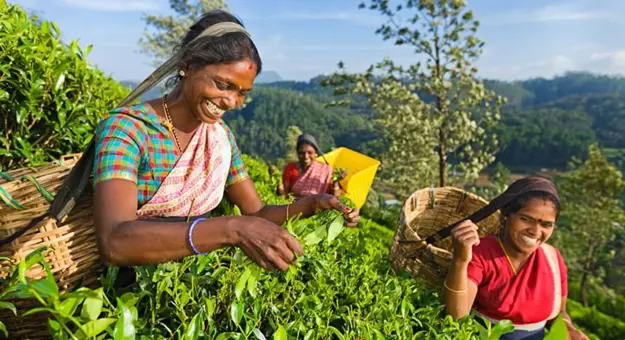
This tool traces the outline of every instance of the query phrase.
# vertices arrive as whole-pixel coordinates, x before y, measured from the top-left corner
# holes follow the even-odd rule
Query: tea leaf
[[[342,215],[340,215],[334,219],[330,225],[328,229],[328,233],[327,244],[331,244],[334,239],[340,234],[343,229],[344,225],[344,219]]]
[[[101,318],[103,319],[94,320],[87,323],[81,327],[85,330],[84,334],[80,329],[77,333],[79,338],[90,338],[95,337],[104,331],[110,326],[115,323],[118,319],[110,318]]]
[[[288,340],[288,335],[286,330],[283,326],[279,326],[273,336],[273,340]]]
[[[17,311],[15,306],[13,303],[2,301],[0,301],[0,308],[4,309],[8,309],[12,311],[14,315],[17,315]]]
[[[81,312],[81,316],[89,320],[96,320],[100,314],[102,310],[103,303],[104,303],[103,299],[99,298],[92,297],[88,297],[84,300]]]
[[[237,301],[232,303],[231,308],[231,318],[235,325],[239,325],[243,315],[243,311],[244,305],[242,301]]]
[[[322,241],[326,235],[327,231],[325,226],[320,226],[311,233],[310,233],[305,237],[304,241],[305,245],[313,245],[318,243]]]
[[[237,298],[240,298],[243,291],[246,287],[246,285],[251,274],[251,270],[248,268],[246,268],[243,273],[240,277],[237,283],[235,290],[235,294]]]
[[[126,306],[122,300],[118,298],[117,300],[118,306],[119,319],[118,319],[113,332],[114,340],[131,340],[135,338],[135,334],[136,330],[133,322],[132,313],[130,309]]]
[[[561,313],[552,324],[549,330],[544,339],[547,340],[568,339],[568,330]]]
[[[253,333],[256,337],[259,340],[266,340],[266,338],[258,328],[255,328],[253,331]]]
[[[203,326],[202,321],[202,314],[199,312],[194,316],[189,324],[184,336],[185,339],[194,339],[192,340],[198,339],[199,335],[203,333],[202,330]]]

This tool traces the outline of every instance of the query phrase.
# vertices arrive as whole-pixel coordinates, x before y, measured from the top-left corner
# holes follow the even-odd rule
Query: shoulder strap
[[[550,320],[555,318],[560,313],[561,307],[561,294],[562,290],[561,283],[561,276],[558,257],[557,253],[554,247],[548,244],[544,244],[540,247],[542,248],[550,266],[554,281],[554,301],[552,311],[548,319]]]

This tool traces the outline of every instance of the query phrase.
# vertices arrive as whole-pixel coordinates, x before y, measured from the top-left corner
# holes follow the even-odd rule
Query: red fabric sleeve
[[[481,240],[480,244],[472,247],[472,258],[468,266],[467,271],[467,275],[468,279],[472,281],[479,287],[483,280],[484,276],[484,255],[483,251],[485,243]]]
[[[285,167],[283,173],[282,179],[284,185],[288,185],[291,188],[299,176],[299,172],[297,169],[296,163],[288,163]]]
[[[553,248],[557,251],[556,252],[558,258],[558,262],[560,271],[561,285],[561,293],[564,298],[568,295],[568,269],[559,250]]]

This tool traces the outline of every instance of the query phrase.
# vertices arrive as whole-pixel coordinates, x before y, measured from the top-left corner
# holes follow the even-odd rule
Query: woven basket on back
[[[45,255],[61,292],[69,290],[80,281],[81,285],[89,285],[96,281],[103,267],[100,262],[96,244],[92,208],[92,191],[87,188],[72,211],[62,222],[57,224],[55,219],[47,218],[9,244],[0,247],[0,256],[6,256],[16,262],[23,259],[30,253],[44,246],[48,247]],[[0,239],[4,239],[29,224],[32,219],[47,212],[53,197],[81,155],[76,154],[63,157],[60,161],[42,167],[17,169],[3,174],[0,183]],[[10,339],[27,338],[47,338],[46,314],[39,313],[26,317],[16,317],[7,309],[0,309],[0,319],[7,325]],[[27,309],[37,305],[36,301],[30,300],[15,301],[19,315]],[[40,266],[27,272],[27,276],[34,279],[43,277],[45,273]],[[8,263],[0,263],[4,267]]]
[[[397,273],[407,271],[414,277],[423,279],[427,286],[433,289],[438,289],[443,286],[451,261],[452,241],[451,236],[419,250],[415,244],[401,244],[399,240],[422,240],[434,234],[447,226],[466,218],[489,203],[476,195],[454,187],[442,187],[421,189],[413,193],[404,203],[390,250],[389,257],[393,270]],[[478,223],[480,236],[497,233],[500,225],[498,211]]]

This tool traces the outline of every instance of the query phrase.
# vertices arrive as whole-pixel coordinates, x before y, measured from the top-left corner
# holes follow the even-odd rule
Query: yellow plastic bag
[[[377,160],[355,151],[344,147],[339,147],[328,153],[321,156],[317,157],[318,161],[329,164],[335,169],[340,168],[344,168],[347,172],[347,176],[339,182],[343,189],[345,196],[352,200],[358,208],[361,208],[364,204],[378,169],[380,162]]]

